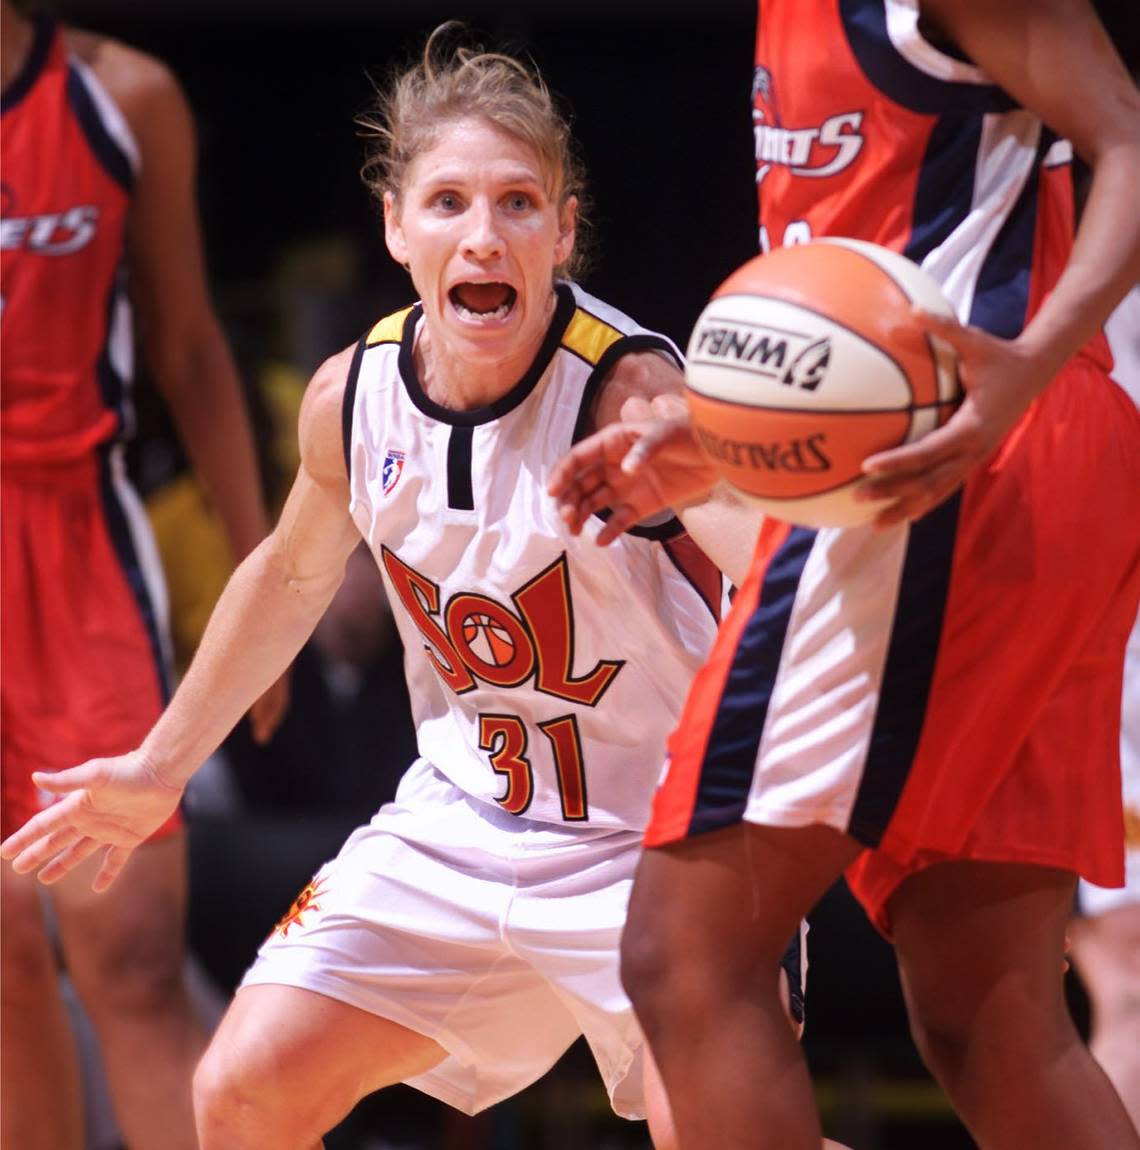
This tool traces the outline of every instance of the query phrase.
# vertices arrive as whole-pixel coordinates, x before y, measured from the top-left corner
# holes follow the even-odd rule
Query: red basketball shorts
[[[654,803],[645,844],[657,846],[743,821],[772,826],[832,825],[868,848],[848,871],[850,885],[880,929],[889,930],[885,903],[906,875],[939,860],[965,859],[1030,863],[1070,870],[1107,887],[1123,879],[1123,833],[1118,740],[1124,646],[1140,600],[1140,412],[1091,360],[1078,358],[1052,383],[991,459],[953,499],[909,527],[806,530],[768,520],[762,530],[750,575],[738,594],[708,662],[693,683]]]
[[[2,832],[7,836],[52,799],[32,785],[31,771],[64,769],[91,758],[120,754],[137,746],[161,712],[167,693],[164,595],[158,561],[142,506],[124,477],[120,454],[111,452],[73,464],[6,466],[0,484],[0,570],[3,582],[3,623],[0,629],[0,781],[2,785]],[[168,833],[181,824],[177,816],[157,833]]]

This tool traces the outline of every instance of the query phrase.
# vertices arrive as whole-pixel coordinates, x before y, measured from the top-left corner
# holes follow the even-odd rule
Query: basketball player
[[[0,630],[3,828],[8,833],[37,811],[48,797],[31,779],[93,755],[118,754],[134,747],[160,714],[167,686],[162,581],[142,508],[124,475],[121,442],[132,426],[129,399],[132,349],[130,303],[135,306],[148,359],[191,457],[224,518],[237,556],[253,548],[266,526],[238,381],[206,291],[194,197],[194,148],[190,116],[179,89],[163,65],[118,43],[21,16],[8,0],[0,0],[0,63],[2,67],[2,411],[0,417],[3,626]],[[64,963],[96,1032],[120,1130],[129,1145],[177,1150],[194,1146],[191,1075],[206,1042],[182,982],[186,842],[173,807],[107,899],[94,898],[83,870],[50,892]],[[58,967],[36,884],[5,869],[2,879],[2,1143],[22,1150],[79,1148],[83,1135],[79,1072],[58,984]],[[276,688],[253,715],[263,738],[274,727],[285,697]]]
[[[1123,877],[1117,740],[1123,648],[1140,596],[1140,415],[1109,377],[1099,326],[1140,272],[1140,98],[1090,8],[1077,0],[844,0],[761,3],[753,97],[762,244],[769,246],[832,234],[880,242],[913,258],[937,278],[966,326],[928,317],[927,328],[956,347],[967,397],[947,426],[917,444],[865,461],[882,507],[874,527],[809,531],[769,521],[711,658],[691,690],[652,815],[625,936],[624,975],[663,1075],[682,1147],[755,1148],[759,1130],[784,1150],[815,1147],[820,1132],[805,1064],[780,1019],[770,968],[783,936],[843,871],[875,923],[894,940],[915,1038],[924,1057],[981,1147],[1120,1149],[1140,1145],[1117,1095],[1078,1037],[1062,995],[1062,952],[1077,874],[1111,886]],[[571,527],[600,505],[615,508],[601,541],[664,504],[697,496],[712,478],[684,420],[612,428],[577,448],[552,485]],[[1074,245],[1067,142],[1093,166],[1092,192]]]
[[[398,78],[380,106],[368,182],[383,202],[387,248],[409,272],[421,302],[387,317],[316,372],[300,417],[301,466],[276,531],[240,566],[218,604],[194,662],[164,715],[136,751],[36,781],[65,797],[8,840],[4,853],[49,883],[102,850],[98,889],[109,886],[137,844],[171,814],[188,779],[250,703],[293,657],[326,608],[362,536],[381,570],[399,623],[421,754],[388,804],[312,880],[263,947],[196,1074],[197,1121],[203,1150],[312,1148],[367,1092],[403,1080],[469,1113],[515,1093],[544,1073],[580,1033],[589,1041],[616,1112],[642,1117],[642,1039],[618,976],[618,951],[629,888],[667,731],[715,633],[722,578],[668,516],[627,536],[609,553],[570,535],[545,491],[550,469],[576,438],[681,389],[676,348],[572,283],[581,177],[564,125],[540,79],[509,57],[449,46],[446,27],[430,40],[421,63]],[[713,505],[688,512],[687,523],[711,531],[720,512]],[[744,567],[757,522],[750,512],[726,537],[745,539]],[[650,1117],[659,1146],[667,1144],[666,1116]]]

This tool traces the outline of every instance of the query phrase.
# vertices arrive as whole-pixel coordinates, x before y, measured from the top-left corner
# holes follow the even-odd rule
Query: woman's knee
[[[755,1002],[768,998],[774,1008],[782,1009],[779,982],[780,945],[758,929],[753,937],[736,937],[730,940],[671,925],[666,914],[658,921],[628,923],[622,940],[621,967],[623,984],[646,1031],[653,1033],[667,1020],[671,1026],[687,1031],[732,1010],[743,1000]]]
[[[134,934],[107,934],[81,948],[70,947],[67,956],[69,970],[85,1006],[96,1022],[102,1017],[120,1020],[151,1016],[169,1009],[181,1008],[187,1000],[184,978],[185,955],[179,935],[165,935],[148,930]]]
[[[1032,1074],[1032,1068],[1059,1056],[1067,1047],[1079,1039],[1063,995],[1061,973],[1059,968],[1053,986],[1047,986],[1011,968],[1004,977],[994,981],[985,994],[956,994],[952,979],[926,993],[916,993],[913,987],[905,988],[912,1036],[916,1046],[931,1071],[942,1080],[974,1071],[986,1076],[1000,1074],[1003,1068],[1018,1068],[1021,1073]]]
[[[695,1026],[746,999],[753,1003],[765,1001],[782,1010],[778,974],[791,935],[799,926],[792,909],[772,895],[772,914],[739,914],[739,907],[755,892],[748,872],[735,877],[733,884],[724,880],[724,866],[714,868],[719,882],[704,881],[687,888],[681,864],[694,850],[677,857],[643,857],[621,944],[621,979],[644,1026],[653,1031],[657,1018],[667,1018],[677,1025]],[[745,828],[734,836],[722,836],[716,845],[739,870],[741,857],[748,858]]]
[[[59,969],[56,957],[42,920],[38,915],[28,918],[5,915],[0,937],[0,986],[6,1006],[15,1006],[21,1003],[33,1005],[43,1000],[44,995],[57,993]]]
[[[671,922],[671,911],[664,908],[659,915],[631,916],[623,933],[621,948],[621,975],[623,984],[643,1024],[652,1030],[658,1018],[664,1015],[677,1019],[709,1009],[711,996],[724,990],[731,977],[728,971],[721,971],[721,978],[712,978],[712,965],[700,942],[689,933],[692,945],[680,946],[676,944],[686,931]]]
[[[193,1091],[196,1107],[211,1112],[220,1112],[242,1105],[256,1105],[266,1095],[272,1076],[263,1072],[258,1056],[246,1051],[240,1043],[214,1041],[209,1044],[195,1071],[193,1079]]]
[[[651,918],[641,918],[631,914],[622,935],[620,954],[622,982],[627,992],[635,1002],[640,997],[649,998],[659,989],[669,971],[668,950],[659,922]]]
[[[271,1043],[259,1040],[251,1043],[231,1033],[222,1042],[215,1038],[196,1067],[192,1087],[195,1122],[203,1150],[245,1150],[254,1147],[315,1143],[340,1117],[328,1117],[328,1093],[299,1089],[287,1066],[283,1066]]]

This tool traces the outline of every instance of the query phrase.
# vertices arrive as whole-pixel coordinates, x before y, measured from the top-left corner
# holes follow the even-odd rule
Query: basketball
[[[824,239],[771,251],[742,265],[718,288],[696,322],[687,350],[686,391],[696,437],[723,477],[774,517],[808,527],[859,525],[873,518],[883,504],[855,502],[854,495],[862,481],[861,463],[870,455],[916,441],[946,421],[962,397],[952,348],[924,332],[912,315],[912,306],[953,317],[954,311],[934,280],[913,262],[879,245],[847,239]]]

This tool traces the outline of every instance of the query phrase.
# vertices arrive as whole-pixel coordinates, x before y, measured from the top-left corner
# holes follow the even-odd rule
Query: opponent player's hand
[[[291,696],[291,672],[287,671],[261,695],[250,708],[248,714],[252,737],[255,743],[262,745],[268,743],[282,722],[289,705]]]
[[[623,421],[609,425],[574,446],[553,470],[548,490],[558,503],[559,513],[574,534],[579,534],[591,514],[609,507],[612,512],[595,541],[604,546],[640,521],[668,508],[675,509],[706,494],[718,480],[716,472],[695,441],[685,409],[643,405],[650,416],[669,409],[668,418],[649,418],[625,421],[630,414],[643,414],[623,409]]]
[[[58,880],[100,849],[106,852],[92,887],[98,892],[107,888],[121,871],[132,851],[175,813],[183,788],[163,782],[139,750],[116,758],[90,760],[74,768],[57,772],[34,772],[32,778],[37,787],[64,797],[32,818],[0,845],[0,857],[11,860],[16,873],[38,872],[39,880],[49,884]]]
[[[883,528],[918,519],[948,498],[962,485],[972,470],[985,461],[1018,420],[1047,381],[1046,374],[1023,351],[1016,341],[1004,340],[951,319],[920,310],[915,314],[926,331],[953,347],[957,355],[959,374],[966,397],[947,423],[915,443],[868,457],[862,467],[869,481],[855,496],[860,501],[893,501],[876,516],[874,526]]]

